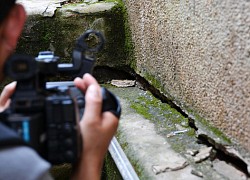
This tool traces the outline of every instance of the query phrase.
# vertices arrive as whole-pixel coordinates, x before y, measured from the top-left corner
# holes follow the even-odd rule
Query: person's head
[[[0,0],[0,80],[2,80],[3,76],[3,68],[5,60],[9,57],[11,53],[15,50],[18,39],[22,31],[22,29],[26,19],[26,16],[24,8],[20,5],[15,4],[15,0]]]

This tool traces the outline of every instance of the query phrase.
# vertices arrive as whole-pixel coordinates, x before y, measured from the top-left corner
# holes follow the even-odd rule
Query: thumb
[[[14,92],[16,87],[16,83],[15,81],[5,86],[0,96],[0,106],[5,106],[8,101]]]
[[[93,84],[88,87],[88,88],[85,95],[85,102],[86,100],[85,106],[84,117],[83,115],[84,121],[90,121],[99,120],[100,115],[101,117],[102,101],[102,97],[101,93],[100,86],[96,84]]]

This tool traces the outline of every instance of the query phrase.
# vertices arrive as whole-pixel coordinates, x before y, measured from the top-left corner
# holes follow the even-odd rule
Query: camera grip
[[[107,88],[102,87],[101,90],[103,102],[102,107],[102,112],[104,112],[108,111],[112,113],[118,118],[120,118],[121,114],[121,107],[120,103],[118,99],[113,93],[106,89]],[[71,87],[71,92],[73,97],[76,98],[77,103],[79,108],[80,114],[80,116],[82,116],[85,108],[85,98],[81,91],[77,88],[75,87]]]
[[[102,112],[108,111],[112,113],[118,118],[120,118],[121,112],[121,108],[120,103],[116,96],[105,88],[103,86],[101,89],[102,93],[103,103],[102,108]]]

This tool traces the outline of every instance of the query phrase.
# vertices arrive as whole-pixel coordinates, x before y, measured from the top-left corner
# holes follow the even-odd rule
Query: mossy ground
[[[121,180],[123,179],[119,171],[110,154],[108,152],[105,158],[104,167],[103,165],[102,175],[101,179],[104,180]]]
[[[162,103],[159,99],[155,98],[151,93],[145,91],[145,94],[142,94],[131,102],[131,107],[136,110],[137,113],[142,114],[145,118],[150,120],[154,123],[157,130],[160,134],[166,135],[173,131],[177,131],[181,129],[186,129],[188,132],[181,134],[177,135],[169,139],[173,143],[172,145],[175,150],[179,152],[183,151],[189,147],[189,145],[196,145],[197,138],[196,137],[196,130],[189,126],[189,118],[185,117],[179,112],[166,103]],[[201,127],[206,129],[206,131],[213,134],[212,138],[219,138],[222,140],[222,144],[230,144],[231,140],[224,135],[220,130],[212,126],[205,120],[199,117],[199,123],[202,123]],[[188,141],[191,141],[187,146]],[[186,148],[183,147],[187,145]]]
[[[194,121],[195,125],[196,125],[200,128],[204,129],[207,133],[211,134],[213,138],[220,138],[222,144],[231,144],[232,142],[223,132],[214,126],[210,124],[207,120],[203,118],[197,113],[192,109],[186,106],[182,103],[179,103],[179,100],[171,96],[163,86],[161,82],[148,72],[143,72],[143,75],[146,80],[149,81],[152,86],[157,89],[163,94],[171,101],[174,101],[178,103],[176,104],[183,104],[182,109],[186,110],[187,114],[191,115]]]
[[[158,133],[166,137],[169,133],[176,131],[183,130],[187,130],[187,132],[179,134],[168,139],[175,139],[173,142],[178,139],[179,143],[180,137],[183,142],[183,146],[185,146],[187,140],[192,139],[192,141],[196,141],[195,135],[195,131],[193,128],[189,127],[189,124],[188,119],[175,109],[173,108],[169,105],[165,103],[163,103],[159,100],[154,97],[150,92],[145,92],[139,96],[131,102],[131,108],[135,109],[137,113],[141,114],[142,115],[147,119],[151,120],[153,122]]]
[[[192,158],[187,156],[187,150],[199,150],[203,148],[208,146],[196,137],[196,130],[189,125],[189,119],[184,116],[174,108],[172,108],[169,104],[161,102],[161,101],[153,96],[150,92],[141,90],[137,88],[120,88],[117,90],[110,87],[108,88],[120,97],[120,98],[125,99],[130,106],[131,109],[126,111],[125,113],[129,113],[130,111],[134,111],[153,123],[156,133],[163,137],[173,150],[184,157],[191,166],[198,171],[201,171],[206,178],[217,179],[216,177],[220,176],[212,169],[211,164],[214,159],[208,159],[200,163],[195,163]],[[126,142],[126,133],[122,133],[122,128],[117,135],[117,138],[128,157],[130,161],[138,175],[142,179],[151,179],[147,177],[147,173],[143,168],[144,166],[138,158],[134,156],[133,150],[130,145],[130,144]],[[216,155],[216,150],[214,152]]]

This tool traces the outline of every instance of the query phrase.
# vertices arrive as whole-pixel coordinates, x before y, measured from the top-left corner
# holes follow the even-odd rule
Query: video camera
[[[77,39],[75,47],[73,51],[72,64],[62,64],[58,63],[59,57],[54,56],[53,52],[48,51],[40,52],[36,58],[30,56],[18,55],[13,55],[10,59],[6,61],[5,68],[5,74],[17,82],[16,89],[11,99],[10,107],[1,114],[1,121],[11,128],[15,130],[22,139],[29,145],[37,151],[40,155],[53,164],[68,163],[76,163],[80,156],[82,144],[79,126],[79,118],[83,115],[85,104],[84,94],[74,86],[72,81],[64,82],[47,82],[48,77],[54,76],[60,74],[65,75],[69,75],[73,78],[80,77],[85,73],[91,73],[95,62],[95,58],[92,54],[99,51],[103,46],[104,42],[104,38],[100,32],[89,30]],[[119,118],[121,113],[121,109],[120,104],[116,96],[106,89],[102,87],[103,106],[102,111],[109,111]],[[99,41],[93,48],[87,43],[88,39],[94,37]]]

